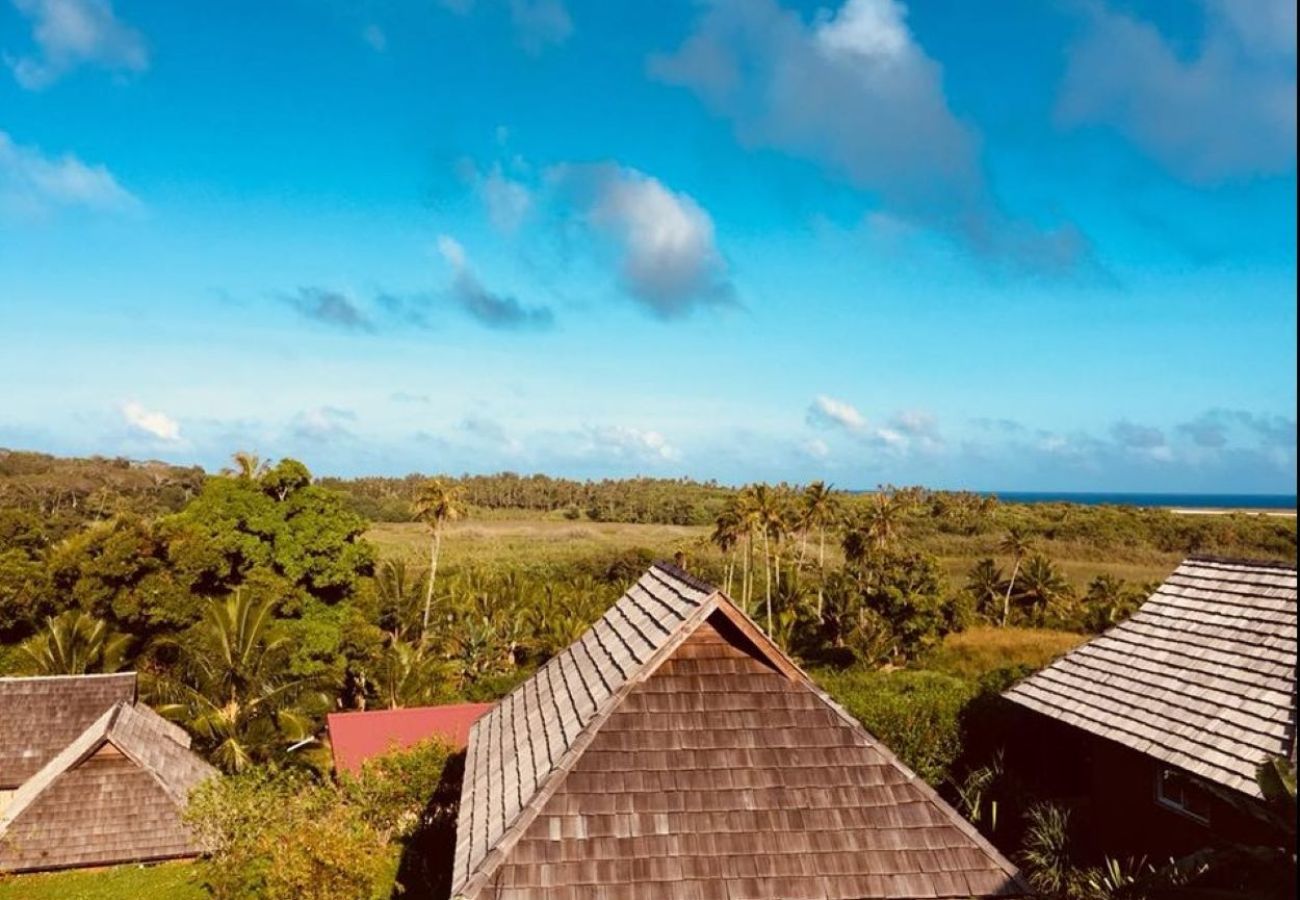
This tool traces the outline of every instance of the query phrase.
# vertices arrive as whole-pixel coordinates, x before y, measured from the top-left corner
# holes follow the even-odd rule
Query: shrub
[[[436,799],[450,751],[443,745],[431,742],[369,762],[357,778],[346,777],[338,784],[320,780],[301,770],[275,771],[263,768],[205,783],[192,796],[186,819],[212,856],[205,870],[208,888],[217,899],[254,896],[277,900],[296,898],[374,898],[390,896],[402,841],[419,827]]]
[[[978,694],[979,688],[970,682],[940,673],[924,671],[875,672],[858,669],[838,672],[825,671],[818,673],[818,679],[826,690],[905,763],[932,785],[939,785],[949,776],[951,767],[962,750],[962,711]]]

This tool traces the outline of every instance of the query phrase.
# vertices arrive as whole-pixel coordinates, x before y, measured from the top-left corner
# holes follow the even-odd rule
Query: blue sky
[[[888,482],[977,489],[1294,492],[1296,488],[1296,11],[1286,0],[1208,0],[1185,4],[1008,0],[992,4],[875,0],[612,4],[571,0],[482,0],[162,4],[114,0],[0,0],[0,446],[222,464],[236,448],[301,458],[320,474],[521,470],[586,477],[645,474],[724,480],[825,478],[848,488]]]

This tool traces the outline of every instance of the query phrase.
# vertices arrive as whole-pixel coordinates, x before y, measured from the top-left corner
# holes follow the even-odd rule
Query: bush
[[[826,690],[866,727],[873,735],[930,784],[939,785],[949,776],[952,765],[962,750],[962,711],[979,693],[979,687],[961,679],[935,672],[921,671],[878,672],[858,669],[838,672],[825,671],[817,673],[818,680]]]
[[[377,898],[391,896],[402,842],[430,815],[450,752],[446,746],[431,742],[369,762],[357,778],[345,777],[340,784],[322,781],[303,771],[256,769],[240,775],[210,780],[194,793],[185,817],[212,857],[206,871],[207,886],[215,898],[260,897],[276,900],[295,898]]]

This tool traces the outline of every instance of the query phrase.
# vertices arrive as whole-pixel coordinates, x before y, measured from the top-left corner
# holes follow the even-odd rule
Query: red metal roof
[[[365,760],[396,749],[404,749],[429,738],[440,737],[459,750],[466,746],[470,727],[482,715],[493,707],[491,703],[464,703],[429,707],[335,713],[327,715],[327,724],[336,772],[356,773]]]

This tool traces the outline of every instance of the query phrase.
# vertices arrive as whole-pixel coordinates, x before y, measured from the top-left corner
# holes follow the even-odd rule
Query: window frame
[[[1207,804],[1204,812],[1199,812],[1186,802],[1189,790],[1198,792],[1208,800],[1210,793],[1199,786],[1198,780],[1192,775],[1172,766],[1157,765],[1155,770],[1154,787],[1154,799],[1159,806],[1191,820],[1203,826],[1210,825],[1210,812]],[[1171,796],[1166,791],[1166,776],[1174,776],[1181,784],[1181,797]]]

